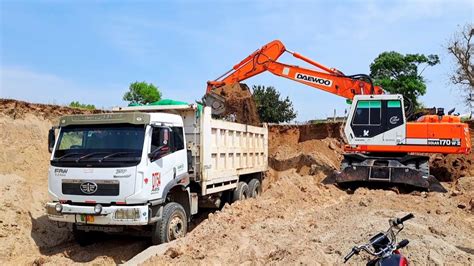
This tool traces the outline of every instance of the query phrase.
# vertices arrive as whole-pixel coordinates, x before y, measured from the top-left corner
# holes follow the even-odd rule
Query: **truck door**
[[[187,172],[186,155],[186,151],[184,148],[184,136],[182,127],[154,127],[152,130],[152,134],[150,146],[150,154],[156,154],[156,157],[149,158],[150,162],[149,175],[152,198],[159,198],[163,197],[163,189],[171,182],[175,179],[180,177]]]

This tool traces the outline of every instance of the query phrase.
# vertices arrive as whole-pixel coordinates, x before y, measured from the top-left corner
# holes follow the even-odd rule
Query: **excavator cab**
[[[396,145],[400,144],[405,140],[406,134],[406,121],[403,97],[402,95],[357,95],[353,99],[344,131],[349,145]]]

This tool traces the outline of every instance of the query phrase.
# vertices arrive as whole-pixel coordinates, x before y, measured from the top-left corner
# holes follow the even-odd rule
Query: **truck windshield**
[[[143,146],[145,129],[143,125],[136,126],[134,125],[114,125],[106,126],[102,125],[94,126],[89,125],[87,126],[70,126],[62,128],[60,132],[53,157],[52,164],[58,166],[83,166],[83,164],[90,166],[95,166],[114,167],[118,164],[136,165],[140,162]]]

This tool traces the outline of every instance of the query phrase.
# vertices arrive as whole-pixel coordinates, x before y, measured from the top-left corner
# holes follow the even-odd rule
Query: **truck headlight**
[[[115,211],[115,213],[114,218],[120,220],[126,219],[129,220],[135,220],[140,218],[140,210],[137,208],[129,208],[125,209],[119,209]]]
[[[57,213],[61,213],[63,208],[62,204],[58,203],[55,205],[55,209]]]
[[[98,204],[96,206],[95,204],[94,211],[96,214],[100,214],[102,211],[102,205]]]

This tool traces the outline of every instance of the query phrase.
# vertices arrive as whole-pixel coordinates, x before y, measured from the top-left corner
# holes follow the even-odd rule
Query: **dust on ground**
[[[47,148],[47,137],[48,131],[61,115],[85,113],[97,113],[102,111],[91,111],[57,106],[53,105],[34,104],[18,101],[0,99],[0,158],[0,265],[10,264],[14,265],[23,264],[68,264],[85,262],[105,264],[114,264],[126,261],[147,247],[146,240],[127,237],[106,237],[97,243],[86,247],[81,247],[75,243],[68,227],[58,228],[56,223],[49,221],[45,214],[44,205],[49,200],[48,193],[47,176],[50,154]]]
[[[225,86],[218,88],[214,90],[215,93],[221,96],[225,99],[226,110],[224,114],[220,116],[225,117],[233,116],[235,122],[248,124],[256,126],[260,125],[260,119],[257,110],[256,104],[254,100],[251,92],[247,85],[242,83],[237,83]]]
[[[415,219],[408,221],[404,230],[399,235],[399,239],[410,239],[410,244],[403,251],[412,264],[474,264],[474,201],[474,177],[463,176],[453,183],[443,183],[449,193],[413,192],[409,194],[399,194],[395,191],[360,188],[349,193],[334,186],[321,184],[327,173],[337,168],[341,159],[342,143],[339,125],[335,124],[296,126],[273,126],[269,128],[269,161],[271,168],[264,184],[266,189],[259,198],[237,202],[213,214],[185,238],[174,242],[164,255],[152,258],[144,264],[210,265],[243,264],[341,264],[344,256],[354,245],[365,243],[373,234],[388,229],[388,218],[401,216],[411,212],[415,215]],[[351,263],[363,264],[369,260],[367,255],[352,258]]]

